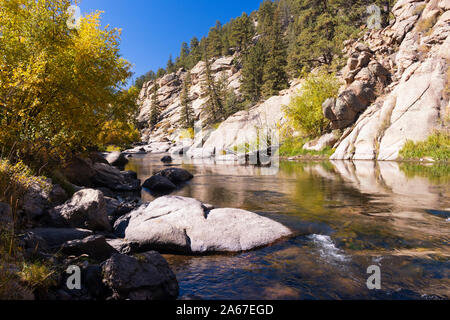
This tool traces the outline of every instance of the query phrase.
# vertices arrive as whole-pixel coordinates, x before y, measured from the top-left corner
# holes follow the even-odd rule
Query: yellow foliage
[[[120,57],[119,50],[120,33],[118,29],[101,28],[100,23],[100,12],[91,13],[82,18],[78,29],[69,29],[68,25],[70,0],[0,0],[0,148],[8,152],[13,151],[16,157],[40,166],[52,161],[58,162],[67,155],[73,152],[83,151],[99,144],[100,133],[106,122],[116,119],[130,118],[136,108],[131,98],[136,95],[136,88],[126,91],[122,89],[131,75],[129,63]]]

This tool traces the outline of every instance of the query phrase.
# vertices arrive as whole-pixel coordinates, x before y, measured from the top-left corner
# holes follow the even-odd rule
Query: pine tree
[[[168,74],[172,73],[176,71],[175,68],[175,64],[173,62],[172,56],[171,54],[167,63],[166,70]]]
[[[159,86],[156,80],[152,89],[151,107],[150,114],[150,128],[154,128],[157,123],[159,122],[160,114],[161,112],[159,103],[158,94]]]
[[[181,108],[180,113],[180,123],[181,127],[186,129],[194,127],[195,118],[195,114],[190,102],[189,93],[191,82],[191,76],[189,71],[184,81],[182,91],[180,97]]]
[[[287,58],[286,46],[284,42],[280,19],[279,18],[279,10],[276,9],[273,18],[273,22],[270,33],[267,39],[266,39],[268,51],[267,58],[264,69],[262,93],[264,97],[269,97],[278,94],[280,90],[285,89],[289,87],[288,77],[286,72]]]
[[[258,42],[255,46],[250,49],[248,54],[245,56],[243,65],[242,74],[242,78],[240,90],[243,96],[248,102],[255,103],[261,98],[262,94],[263,78],[264,74],[265,56],[266,56],[265,49],[262,42]]]
[[[233,21],[231,33],[230,43],[237,48],[238,51],[243,51],[245,52],[250,44],[255,32],[254,26],[252,21],[248,15],[244,12],[242,16]]]
[[[211,28],[208,35],[208,53],[209,57],[216,57],[221,55],[222,53],[223,46],[222,39],[222,26],[220,22],[221,21],[217,21],[215,27]]]
[[[156,78],[160,78],[166,74],[166,70],[163,68],[159,68],[156,74]]]
[[[188,68],[188,57],[190,53],[190,50],[188,44],[185,42],[183,42],[181,46],[179,60],[178,58],[178,62],[176,65],[176,69],[181,68]]]
[[[257,28],[259,33],[264,35],[269,33],[272,27],[273,19],[276,6],[271,0],[264,0],[261,4],[257,14],[258,20],[258,26]]]
[[[207,101],[204,105],[203,110],[206,116],[206,125],[210,126],[225,120],[225,112],[222,100],[220,94],[219,89],[215,80],[211,73],[210,61],[208,57],[207,48],[207,42],[205,42],[204,50],[205,64],[206,71],[205,72],[205,77],[203,87],[204,92],[207,98]]]

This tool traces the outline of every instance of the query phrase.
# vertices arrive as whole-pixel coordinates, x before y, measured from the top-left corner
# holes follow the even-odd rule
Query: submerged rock
[[[135,257],[119,254],[115,254],[103,264],[103,283],[113,291],[113,298],[118,299],[143,300],[158,300],[177,299],[179,291],[178,283],[174,274],[165,260],[159,253],[153,251],[141,254]]]
[[[291,235],[291,231],[279,223],[251,212],[238,209],[214,209],[194,199],[175,196],[167,196],[158,199],[147,205],[143,205],[138,209],[130,213],[129,223],[125,230],[125,237],[129,242],[137,244],[141,250],[155,250],[174,251],[186,253],[226,252],[236,252],[245,251],[270,244],[283,237]]]

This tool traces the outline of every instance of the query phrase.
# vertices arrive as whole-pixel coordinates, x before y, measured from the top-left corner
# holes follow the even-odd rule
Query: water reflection
[[[450,206],[449,172],[446,167],[439,169],[407,167],[396,163],[356,162],[343,161],[302,163],[281,162],[277,175],[264,175],[260,168],[202,161],[183,163],[181,159],[172,164],[190,170],[196,178],[174,194],[196,198],[219,207],[236,207],[256,212],[279,221],[296,231],[297,237],[261,250],[234,255],[200,257],[166,256],[178,276],[183,298],[228,299],[351,299],[359,298],[380,299],[412,299],[441,297],[450,298],[449,232],[450,225],[447,220]],[[127,168],[135,170],[143,180],[164,167],[157,156],[135,156]],[[381,266],[383,283],[381,291],[369,291],[366,286],[366,268],[374,263]],[[155,198],[143,190],[143,199],[150,202]]]

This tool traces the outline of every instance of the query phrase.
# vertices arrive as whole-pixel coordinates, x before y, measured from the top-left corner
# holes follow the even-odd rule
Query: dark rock
[[[47,210],[51,208],[50,193],[52,186],[49,182],[45,181],[40,181],[42,182],[35,181],[28,187],[26,192],[22,200],[22,212],[29,218],[33,220],[39,218],[43,216]]]
[[[120,238],[124,238],[125,236],[125,231],[128,225],[130,218],[130,214],[127,214],[117,219],[114,224],[113,228],[115,236],[116,236]]]
[[[35,229],[28,230],[34,234],[34,235],[42,239],[47,243],[49,247],[60,247],[64,243],[68,241],[86,238],[87,237],[93,235],[93,232],[89,230],[70,228],[35,228]]]
[[[87,254],[92,258],[99,261],[103,261],[109,258],[116,250],[108,244],[104,236],[100,235],[96,235],[94,236],[90,236],[81,240],[72,240],[67,242],[63,244],[61,250],[63,254],[70,255],[74,255],[78,256],[83,254]]]
[[[135,191],[140,190],[140,181],[136,179],[131,179],[129,173],[123,175],[120,170],[114,167],[104,164],[98,163],[94,165],[95,173],[93,179],[93,184],[97,187],[105,187],[111,190],[116,191],[122,192]]]
[[[173,160],[171,156],[164,156],[161,160],[161,162],[166,163],[171,163]]]
[[[103,282],[113,293],[113,298],[118,299],[143,300],[158,300],[177,299],[179,292],[178,283],[174,274],[165,260],[159,253],[152,251],[135,257],[119,254],[115,254],[102,265],[103,275]]]
[[[169,168],[161,171],[155,174],[156,176],[160,176],[165,177],[170,180],[173,184],[180,184],[188,181],[192,179],[194,177],[191,173],[186,170],[178,168]]]
[[[95,171],[93,167],[92,161],[89,159],[84,159],[79,157],[75,157],[64,166],[63,172],[66,178],[72,183],[79,186],[92,187],[92,181],[91,181],[95,174]]]
[[[138,178],[138,176],[136,172],[130,170],[128,171],[122,171],[121,173],[126,181],[135,180],[139,179]]]
[[[173,183],[167,178],[163,176],[161,176],[155,175],[148,179],[144,182],[143,187],[155,192],[170,192],[176,189],[176,185]]]
[[[102,267],[99,265],[90,265],[82,270],[82,277],[84,285],[90,294],[91,295],[96,298],[105,298],[107,293],[107,289],[103,283],[102,271]]]
[[[59,185],[58,184],[54,185],[49,195],[50,201],[53,205],[60,205],[67,201],[69,198],[70,197],[66,194],[68,193]]]
[[[55,224],[65,226],[86,228],[92,230],[100,230],[111,231],[111,226],[108,220],[105,201],[102,191],[91,189],[84,189],[74,194],[72,198],[64,204],[55,208],[50,212],[50,216]]]
[[[89,158],[92,162],[94,164],[96,163],[100,163],[109,164],[109,163],[104,157],[101,153],[97,152],[93,152],[89,154]]]
[[[112,152],[106,156],[106,159],[110,165],[117,167],[122,168],[129,162],[128,160],[123,153],[119,152]]]

